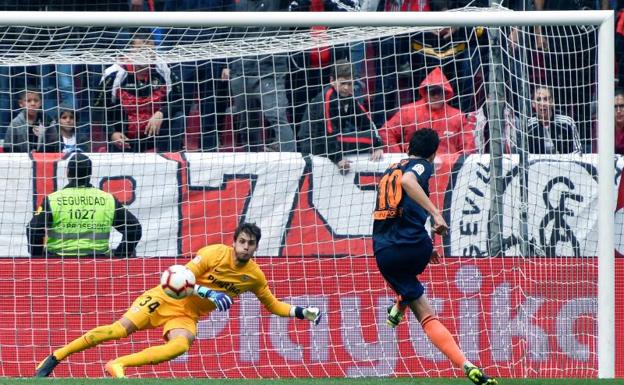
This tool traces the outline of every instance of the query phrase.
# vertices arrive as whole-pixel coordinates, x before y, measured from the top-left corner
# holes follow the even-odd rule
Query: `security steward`
[[[35,213],[27,227],[28,246],[31,256],[74,257],[111,256],[109,241],[111,228],[115,228],[123,237],[117,248],[112,252],[112,256],[121,258],[134,256],[136,246],[141,239],[142,229],[138,219],[110,194],[92,186],[90,182],[92,174],[92,161],[83,153],[74,153],[69,158],[67,168],[68,186],[47,196]]]

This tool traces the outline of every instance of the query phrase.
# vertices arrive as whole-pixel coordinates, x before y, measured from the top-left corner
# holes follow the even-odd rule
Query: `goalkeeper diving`
[[[233,245],[215,244],[200,249],[195,257],[185,265],[195,274],[197,284],[193,294],[181,299],[175,299],[168,296],[160,285],[150,289],[134,300],[130,307],[120,319],[112,324],[94,328],[66,345],[54,351],[36,367],[35,377],[47,377],[61,361],[73,354],[98,345],[104,342],[124,338],[137,331],[163,327],[164,344],[147,348],[137,353],[122,356],[107,362],[105,369],[114,378],[125,378],[125,368],[154,364],[170,360],[187,352],[196,337],[198,319],[214,310],[227,311],[233,303],[233,299],[246,292],[253,292],[267,310],[276,315],[283,317],[293,317],[310,321],[317,326],[322,314],[318,308],[294,306],[276,299],[269,288],[266,277],[253,258],[261,237],[261,229],[253,223],[242,223],[235,231]]]

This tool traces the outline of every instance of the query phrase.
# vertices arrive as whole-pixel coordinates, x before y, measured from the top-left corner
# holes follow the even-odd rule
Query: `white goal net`
[[[384,325],[393,294],[377,270],[371,240],[377,181],[390,164],[403,158],[414,130],[433,127],[441,139],[429,192],[450,226],[449,235],[433,240],[445,263],[429,266],[420,278],[440,319],[453,333],[467,358],[495,377],[598,377],[598,307],[599,200],[598,109],[598,84],[598,29],[597,25],[467,26],[304,27],[115,27],[111,27],[15,25],[0,27],[0,185],[0,376],[30,376],[43,357],[95,326],[115,322],[140,293],[158,284],[161,271],[175,263],[186,263],[200,247],[214,243],[231,244],[234,229],[241,222],[256,222],[263,232],[256,258],[278,299],[320,307],[326,315],[317,327],[270,315],[252,295],[239,296],[229,313],[215,313],[199,322],[197,339],[188,353],[172,362],[126,370],[130,377],[258,377],[454,376],[463,375],[429,342],[413,316],[394,330]],[[30,255],[25,228],[45,196],[65,186],[67,157],[73,151],[87,152],[94,164],[92,184],[114,194],[142,223],[143,236],[133,257]],[[160,330],[144,332],[73,355],[56,369],[54,376],[103,377],[105,361],[161,342]],[[619,188],[624,159],[616,156],[611,191],[602,191],[624,208],[624,190]],[[463,9],[457,11],[467,20],[484,13],[508,14],[500,9]],[[624,254],[618,211],[614,249]],[[615,275],[622,280],[623,264],[616,258]],[[623,327],[621,306],[614,322]],[[113,231],[112,247],[122,238]],[[619,326],[616,341],[624,339]],[[615,374],[624,375],[621,362]]]

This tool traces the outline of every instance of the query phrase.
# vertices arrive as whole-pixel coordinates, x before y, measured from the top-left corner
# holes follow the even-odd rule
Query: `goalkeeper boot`
[[[464,369],[465,373],[469,380],[471,380],[474,384],[479,385],[499,385],[496,379],[486,376],[480,368],[468,363],[464,365]]]
[[[35,377],[47,377],[51,374],[54,369],[60,362],[54,355],[50,355],[40,363],[36,368]]]
[[[393,305],[389,306],[387,310],[388,315],[386,321],[387,325],[393,328],[397,327],[403,318],[404,314],[405,307],[401,306],[398,301]]]
[[[105,370],[108,372],[111,377],[116,378],[125,378],[125,375],[124,368],[121,364],[117,363],[113,360],[107,362],[105,366]]]

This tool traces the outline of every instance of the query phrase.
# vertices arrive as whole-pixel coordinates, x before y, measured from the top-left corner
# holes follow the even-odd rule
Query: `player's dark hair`
[[[352,65],[346,59],[342,59],[335,62],[334,67],[334,71],[333,75],[335,80],[339,78],[346,79],[352,79],[353,77]]]
[[[254,223],[250,223],[244,222],[239,225],[236,229],[234,233],[234,241],[236,241],[238,237],[241,233],[246,233],[247,235],[255,237],[256,243],[259,243],[261,236],[261,229]]]
[[[85,185],[89,183],[91,178],[92,172],[92,162],[85,154],[81,153],[72,153],[68,159],[67,170],[67,175],[70,180],[75,180],[77,185]]]
[[[624,88],[619,87],[615,89],[614,95],[615,97],[620,96],[624,97]]]
[[[408,155],[418,156],[426,159],[435,154],[439,146],[440,140],[437,132],[430,128],[423,128],[414,132],[409,142],[409,146]]]

